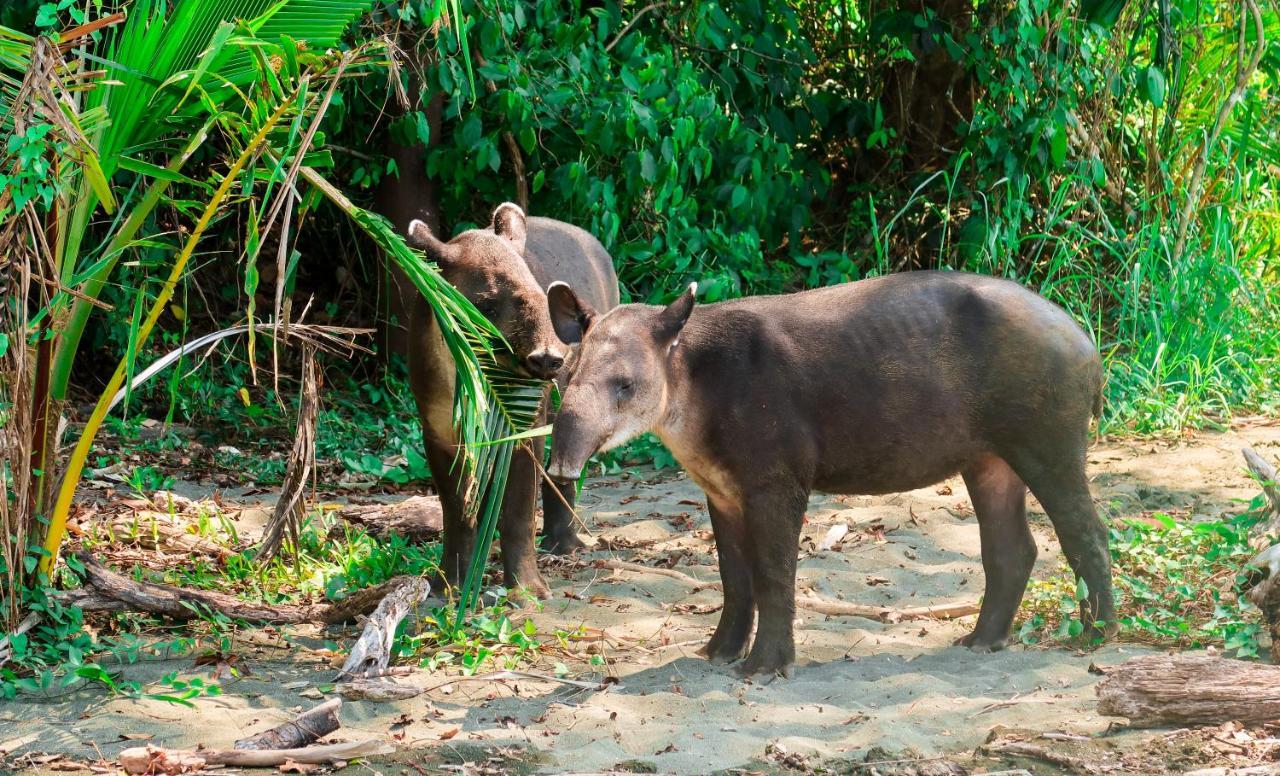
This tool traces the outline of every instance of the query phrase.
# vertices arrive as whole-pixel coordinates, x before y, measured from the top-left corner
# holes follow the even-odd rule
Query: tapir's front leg
[[[543,443],[540,439],[532,444],[526,442],[518,445],[513,452],[503,501],[499,527],[504,569],[504,585],[511,590],[522,587],[537,598],[548,598],[551,592],[537,569],[534,540],[534,517]]]
[[[808,493],[795,485],[772,486],[756,483],[757,492],[746,499],[745,517],[752,570],[752,590],[759,613],[759,620],[755,640],[747,659],[738,669],[739,675],[747,678],[758,675],[791,677],[795,657],[793,625],[795,613],[795,584],[799,539]]]
[[[735,661],[746,655],[755,618],[755,606],[752,587],[752,575],[748,546],[749,539],[741,505],[732,504],[722,509],[710,495],[708,503],[715,538],[724,598],[724,604],[718,626],[710,640],[701,651],[712,663],[723,664]]]

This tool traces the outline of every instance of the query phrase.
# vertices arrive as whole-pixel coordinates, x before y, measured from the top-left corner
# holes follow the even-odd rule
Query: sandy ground
[[[702,581],[718,579],[709,522],[702,493],[681,474],[602,478],[588,484],[579,505],[597,546],[574,561],[548,560],[544,569],[556,596],[532,614],[545,643],[554,643],[554,633],[585,626],[591,637],[545,653],[531,669],[549,674],[562,662],[576,679],[617,678],[602,692],[537,680],[457,680],[423,671],[405,680],[431,689],[417,698],[394,703],[347,702],[341,738],[381,737],[410,753],[367,767],[385,773],[434,772],[446,762],[471,762],[470,771],[600,772],[618,768],[690,775],[729,769],[778,771],[808,763],[864,760],[870,752],[920,759],[972,752],[997,727],[1098,735],[1113,722],[1096,715],[1091,664],[1116,664],[1144,649],[1120,643],[1091,652],[1017,646],[995,655],[978,655],[950,644],[972,626],[972,619],[889,623],[800,612],[796,676],[764,685],[745,683],[694,654],[716,625],[721,596],[657,574],[595,568],[589,561],[608,558],[673,567]],[[191,710],[154,700],[121,699],[87,691],[51,701],[0,703],[0,750],[15,764],[24,752],[58,753],[79,761],[109,760],[134,737],[170,747],[222,747],[315,704],[315,687],[333,679],[324,657],[310,649],[346,635],[292,630],[286,648],[272,647],[270,634],[257,633],[240,648],[254,675],[223,683],[223,697],[198,699]],[[958,477],[938,486],[884,498],[815,496],[809,505],[799,566],[800,584],[830,598],[895,607],[977,601],[982,591],[977,525]],[[1242,468],[1239,449],[1246,441],[1271,459],[1280,458],[1280,425],[1242,421],[1231,431],[1177,440],[1101,443],[1089,453],[1094,491],[1101,510],[1113,517],[1166,509],[1206,517],[1237,511],[1258,492]],[[1046,520],[1033,501],[1032,526],[1041,550],[1035,574],[1043,578],[1064,563]],[[188,658],[126,666],[125,677],[151,683],[170,671],[200,675]],[[851,529],[840,547],[820,552],[816,545],[834,524]],[[1141,747],[1144,734],[1127,733],[1110,739]],[[591,666],[592,654],[603,656],[605,666]]]

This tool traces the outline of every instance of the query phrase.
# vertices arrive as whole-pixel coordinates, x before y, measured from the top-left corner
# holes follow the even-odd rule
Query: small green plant
[[[1251,577],[1245,564],[1255,553],[1248,543],[1249,529],[1259,518],[1253,511],[1221,520],[1190,521],[1159,512],[1143,518],[1116,519],[1109,532],[1122,639],[1181,648],[1215,645],[1238,657],[1256,657],[1262,632],[1258,611],[1243,594]],[[1083,628],[1077,616],[1085,591],[1079,589],[1070,571],[1064,567],[1047,581],[1031,581],[1023,611],[1029,613],[1019,629],[1019,638],[1028,645],[1078,636]]]
[[[459,627],[453,606],[434,608],[430,617],[423,622],[421,631],[415,635],[397,634],[396,655],[417,660],[419,664],[432,670],[455,666],[465,675],[472,675],[489,660],[498,660],[504,668],[513,668],[538,656],[541,648],[536,625],[531,617],[514,623],[507,613],[509,609],[506,599],[502,597],[495,604],[476,611]]]

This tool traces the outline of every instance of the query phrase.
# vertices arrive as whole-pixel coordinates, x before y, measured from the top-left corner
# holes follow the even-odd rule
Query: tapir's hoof
[[[696,652],[706,657],[708,661],[714,665],[725,665],[736,662],[746,656],[748,649],[747,640],[743,640],[741,644],[735,647],[724,642],[719,642],[713,637],[709,642]]]
[[[1120,632],[1120,623],[1112,621],[1103,625],[1093,624],[1085,628],[1078,641],[1079,646],[1087,648],[1098,645],[1115,637]]]
[[[529,604],[541,600],[548,600],[551,596],[550,589],[538,571],[535,570],[516,575],[514,579],[509,575],[506,581],[510,599],[514,601],[522,601]]]
[[[972,632],[954,641],[954,645],[967,647],[975,653],[986,654],[1004,650],[1007,645],[1007,637],[1001,637],[993,639],[980,637],[976,632]]]
[[[544,552],[554,555],[570,555],[588,546],[570,529],[561,534],[552,534],[544,535],[541,548]]]
[[[751,681],[758,684],[769,684],[779,677],[790,679],[794,677],[794,662],[775,666],[753,666],[749,660],[733,670],[740,679]]]
[[[734,670],[739,677],[766,683],[779,676],[791,678],[794,671],[794,645],[772,645],[757,639],[748,658]]]

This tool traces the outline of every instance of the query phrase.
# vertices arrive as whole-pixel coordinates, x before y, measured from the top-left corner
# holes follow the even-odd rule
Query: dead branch
[[[3,666],[10,658],[13,651],[10,647],[11,639],[25,633],[37,624],[38,624],[41,618],[38,612],[33,612],[28,613],[15,629],[9,634],[0,639],[0,666]]]
[[[276,557],[283,545],[286,532],[291,539],[296,552],[299,528],[305,509],[305,493],[315,467],[315,446],[318,411],[318,384],[315,346],[306,343],[303,348],[302,382],[295,438],[288,459],[280,493],[273,513],[264,530],[264,537],[256,555],[257,560],[264,563]]]
[[[1133,727],[1154,727],[1168,725],[1216,724],[1233,720],[1247,723],[1280,720],[1280,666],[1276,666],[1201,655],[1147,655],[1132,659],[1107,671],[1106,678],[1098,685],[1099,711],[1103,715],[1127,718]]]
[[[120,766],[129,774],[182,773],[200,769],[207,765],[224,765],[242,767],[273,767],[281,765],[290,760],[302,764],[330,765],[355,759],[394,752],[394,748],[383,741],[371,740],[348,742],[295,749],[267,750],[168,750],[151,746],[129,748],[119,753]]]
[[[425,688],[409,684],[405,684],[386,679],[366,678],[357,678],[339,683],[335,686],[335,691],[343,698],[353,701],[383,702],[404,700],[422,694]]]
[[[1075,772],[1090,774],[1100,772],[1100,767],[1082,758],[1060,753],[1046,747],[1024,742],[997,740],[984,745],[982,749],[989,753],[1034,759],[1067,768]]]
[[[647,566],[641,564],[609,559],[597,561],[593,564],[598,568],[644,573],[662,576],[677,580],[691,587],[696,591],[705,589],[722,590],[721,582],[703,582],[689,575],[671,569]]]
[[[899,609],[850,603],[842,601],[835,601],[814,596],[798,596],[796,602],[798,607],[822,614],[836,616],[855,616],[891,623],[908,620],[929,619],[947,620],[977,614],[981,608],[975,603],[946,604]]]
[[[125,603],[130,609],[185,620],[195,617],[201,609],[215,611],[235,619],[276,624],[308,622],[334,624],[353,620],[356,616],[369,613],[393,590],[418,578],[410,576],[399,576],[380,585],[359,591],[338,602],[318,604],[265,604],[246,601],[221,593],[132,580],[109,569],[84,550],[74,555],[83,565],[93,593]]]
[[[305,712],[293,720],[234,743],[234,748],[240,750],[264,750],[297,749],[312,744],[340,727],[339,715],[342,705],[342,698],[334,698]]]
[[[430,584],[423,578],[411,578],[387,594],[366,621],[361,635],[352,648],[348,657],[341,670],[341,678],[367,677],[384,673],[389,665],[397,627],[430,593]]]

